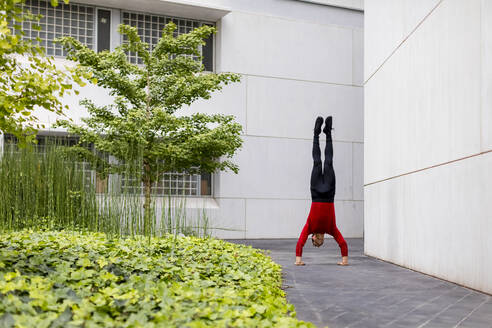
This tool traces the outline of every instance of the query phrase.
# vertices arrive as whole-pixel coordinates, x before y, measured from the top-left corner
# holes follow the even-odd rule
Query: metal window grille
[[[162,30],[166,24],[172,21],[176,24],[177,28],[175,31],[175,36],[191,32],[192,30],[205,24],[210,25],[214,25],[209,23],[200,21],[180,18],[134,12],[126,11],[122,11],[122,20],[123,24],[129,25],[137,28],[141,40],[149,44],[151,50],[156,46],[162,35]],[[136,64],[134,63],[143,64],[142,59],[138,58],[137,54],[131,51],[128,56],[130,62]],[[127,42],[126,36],[123,36],[123,42]],[[199,57],[193,56],[194,60],[199,60]]]
[[[211,196],[211,178],[210,174],[201,174],[203,175],[195,174],[194,175],[183,173],[165,173],[159,180],[152,185],[152,194],[162,196],[170,195],[173,196]],[[137,194],[143,194],[143,186],[139,179],[123,175],[121,181],[121,186],[122,192]]]
[[[55,56],[66,56],[66,52],[61,45],[53,42],[54,39],[64,36],[71,36],[92,49],[94,48],[94,36],[95,30],[94,26],[95,20],[95,8],[91,6],[76,4],[71,3],[67,5],[62,2],[56,7],[52,7],[49,1],[39,0],[26,0],[23,7],[35,15],[40,14],[43,16],[39,22],[33,21],[25,21],[22,23],[23,39],[33,40],[35,42],[39,38],[40,46],[46,49],[46,55]],[[38,32],[32,25],[39,25],[41,29]]]

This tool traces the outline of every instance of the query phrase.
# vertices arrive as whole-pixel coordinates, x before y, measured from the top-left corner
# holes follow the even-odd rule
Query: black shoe
[[[318,116],[315,123],[314,132],[315,135],[319,135],[321,132],[321,127],[323,123],[323,118],[320,116]]]
[[[325,121],[325,127],[323,128],[323,132],[326,134],[331,133],[332,127],[332,116],[328,116]]]

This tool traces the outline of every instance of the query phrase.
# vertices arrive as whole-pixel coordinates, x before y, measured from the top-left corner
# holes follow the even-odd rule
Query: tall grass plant
[[[150,217],[146,217],[143,208],[144,199],[138,190],[142,174],[130,166],[123,174],[130,178],[125,180],[127,184],[123,189],[121,175],[113,175],[108,185],[103,188],[104,192],[99,192],[94,172],[89,170],[90,163],[80,163],[76,157],[70,155],[63,146],[49,145],[43,148],[18,148],[13,145],[6,145],[0,157],[0,231],[14,231],[28,228],[32,229],[73,230],[103,232],[113,236],[133,236],[137,235],[158,236],[168,233],[176,235],[180,234],[204,237],[209,235],[209,213],[204,209],[187,209],[185,197],[152,197]],[[134,181],[135,186],[128,186],[128,181]]]

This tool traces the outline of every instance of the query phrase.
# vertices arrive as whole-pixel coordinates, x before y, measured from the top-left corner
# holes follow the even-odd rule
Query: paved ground
[[[296,240],[237,240],[232,242],[247,244],[257,248],[270,250],[272,259],[283,266],[284,284],[288,300],[295,305],[299,319],[312,322],[319,327],[329,326],[330,328],[345,327],[425,327],[430,328],[447,327],[492,327],[492,297],[463,287],[368,257],[363,255],[363,239],[347,239],[351,266],[341,267],[336,265],[340,255],[338,245],[331,239],[325,239],[325,245],[318,249],[306,242],[303,259],[307,266],[298,268],[293,264],[295,260],[294,252]]]

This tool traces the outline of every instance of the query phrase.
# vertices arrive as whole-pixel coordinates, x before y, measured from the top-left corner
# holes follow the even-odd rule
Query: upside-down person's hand
[[[297,256],[296,257],[295,265],[298,266],[304,266],[305,264],[306,263],[302,262],[301,257]]]
[[[342,261],[337,263],[338,265],[342,266],[346,266],[350,265],[348,263],[348,258],[349,257],[345,256],[343,258],[342,256]]]

